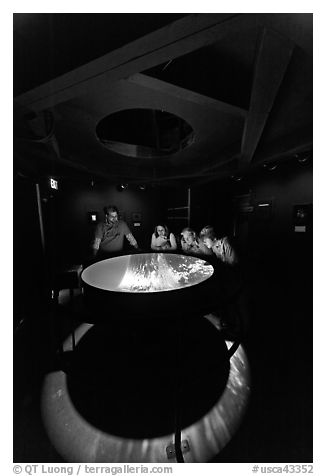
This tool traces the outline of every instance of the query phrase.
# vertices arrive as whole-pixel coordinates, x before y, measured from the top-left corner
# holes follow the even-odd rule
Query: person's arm
[[[182,236],[181,243],[181,247],[184,252],[187,252],[189,247],[188,246],[186,242]]]
[[[101,240],[100,238],[95,238],[92,244],[92,255],[95,256],[98,252]]]
[[[96,227],[94,238],[94,239],[91,246],[92,254],[94,257],[97,254],[100,246],[102,233],[102,228],[100,224]]]
[[[136,240],[130,230],[128,226],[125,222],[121,222],[123,223],[123,231],[124,235],[130,244],[132,246],[137,249],[138,247],[137,241]]]
[[[156,239],[155,235],[153,232],[151,239],[151,248],[152,250],[156,250],[156,244],[155,246]]]
[[[155,237],[155,233],[152,234],[151,243],[151,249],[155,251],[163,250],[162,249],[162,245],[158,245],[157,242],[158,240],[156,236]]]
[[[173,233],[170,233],[170,240],[171,248],[169,249],[176,250],[177,248],[177,246],[176,239]]]
[[[170,249],[167,244],[167,238],[165,237],[159,236],[157,237],[156,238],[155,233],[152,234],[151,245],[151,249],[157,251],[162,251],[168,249]]]
[[[138,247],[137,241],[136,240],[130,231],[129,233],[125,235],[127,239],[132,246],[137,249]]]

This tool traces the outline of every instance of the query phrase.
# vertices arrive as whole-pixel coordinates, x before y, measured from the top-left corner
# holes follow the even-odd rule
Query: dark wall
[[[212,183],[199,187],[190,187],[190,205],[191,203],[190,225],[194,230],[198,232],[206,225],[211,224],[223,234],[229,234],[232,230],[232,192],[229,187],[225,186],[221,187],[220,183]],[[179,186],[177,187],[168,189],[166,198],[166,210],[170,207],[185,207],[188,203],[188,186]],[[166,220],[171,230],[178,235],[184,227],[188,226],[186,218],[174,219],[177,217],[187,217],[187,209],[180,209],[182,210],[168,211]]]
[[[198,187],[194,187],[192,190],[192,214],[191,225],[196,231],[200,231],[205,225],[213,225],[218,234],[231,236],[232,232],[233,215],[232,206],[232,189],[228,183],[214,182]]]
[[[313,169],[311,164],[300,164],[296,160],[279,166],[274,170],[260,169],[239,181],[228,179],[224,181],[218,181],[192,188],[192,226],[198,231],[206,224],[212,224],[220,234],[230,236],[243,254],[258,260],[263,256],[270,255],[283,256],[290,253],[299,253],[302,246],[306,246],[308,257],[312,249],[312,213],[313,191]],[[297,205],[306,205],[308,210],[306,232],[300,233],[294,231],[297,221],[294,215],[294,210]],[[259,206],[268,203],[267,207]]]
[[[270,253],[280,257],[291,252],[298,252],[297,248],[305,243],[308,247],[312,248],[312,213],[313,191],[313,171],[311,165],[302,165],[297,162],[293,162],[279,167],[273,171],[263,170],[249,178],[244,183],[235,185],[233,189],[234,203],[234,215],[238,221],[242,221],[242,227],[236,227],[238,239],[245,248],[256,255]],[[312,205],[306,220],[306,232],[302,233],[295,232],[295,225],[297,221],[294,215],[294,210],[297,205]],[[243,214],[239,208],[237,198],[243,194],[248,194],[248,211]],[[261,206],[266,204],[270,206]]]
[[[26,316],[35,317],[42,312],[42,303],[46,293],[45,286],[45,262],[42,247],[39,218],[37,204],[37,199],[36,184],[32,180],[20,176],[16,176],[14,181],[13,194],[13,288],[14,326]]]
[[[271,228],[271,232],[276,235],[280,233],[285,234],[289,237],[293,235],[293,207],[298,204],[312,204],[313,198],[313,174],[312,167],[295,166],[292,168],[287,168],[283,171],[281,167],[278,170],[270,172],[270,176],[266,176],[258,182],[256,179],[252,185],[252,191],[253,197],[256,201],[260,200],[271,199],[273,208],[272,213]]]

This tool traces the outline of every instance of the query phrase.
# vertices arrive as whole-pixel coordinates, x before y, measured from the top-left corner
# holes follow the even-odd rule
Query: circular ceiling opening
[[[175,115],[165,111],[150,109],[129,109],[127,110],[119,111],[103,118],[98,124],[96,128],[96,133],[98,138],[103,145],[110,150],[120,154],[133,157],[146,158],[159,157],[171,155],[187,147],[193,143],[194,139],[194,132],[192,128],[186,121]]]

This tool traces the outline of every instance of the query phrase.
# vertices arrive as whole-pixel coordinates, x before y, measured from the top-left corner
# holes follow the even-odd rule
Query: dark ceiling
[[[313,98],[312,65],[312,14],[81,14],[14,14],[14,148],[16,169],[39,174],[55,173],[59,176],[72,176],[79,173],[111,179],[139,183],[200,183],[231,175],[248,173],[265,162],[283,161],[297,155],[312,155],[312,102]],[[97,135],[98,124],[112,124],[115,117],[119,117],[119,143],[107,148]],[[193,140],[182,144],[176,139],[185,122],[193,132]],[[164,115],[176,117],[174,131],[160,130]],[[171,134],[173,145],[170,152],[165,154],[160,144],[163,135]],[[150,143],[155,142],[158,149],[152,155],[143,153],[140,142],[147,143],[146,134]],[[149,122],[140,121],[133,111],[148,109]],[[125,110],[125,116],[116,114]]]

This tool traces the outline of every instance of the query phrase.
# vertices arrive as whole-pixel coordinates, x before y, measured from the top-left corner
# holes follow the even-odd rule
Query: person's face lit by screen
[[[203,240],[203,242],[207,248],[210,248],[208,249],[212,248],[212,247],[214,243],[212,239],[207,237],[206,236]]]
[[[160,236],[165,236],[165,231],[164,227],[160,226],[158,226],[157,229],[157,234]]]
[[[187,231],[183,233],[183,237],[186,243],[190,245],[192,245],[195,241],[195,237],[193,233]]]

